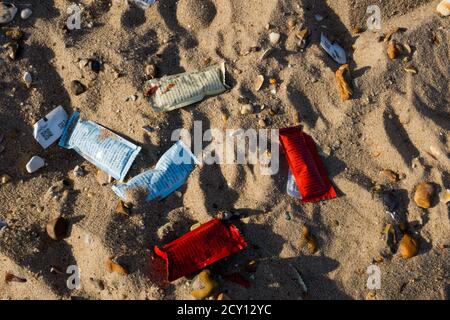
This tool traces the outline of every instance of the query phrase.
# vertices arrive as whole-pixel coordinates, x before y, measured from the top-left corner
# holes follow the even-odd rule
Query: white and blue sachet
[[[98,124],[92,121],[80,119],[80,113],[75,111],[67,123],[59,143],[59,146],[69,149],[73,149],[84,158],[109,175],[118,180],[122,181],[125,177],[136,157],[142,148],[137,146]]]
[[[157,163],[154,169],[148,170],[134,177],[125,184],[119,184],[112,187],[113,191],[124,201],[130,201],[127,197],[127,191],[138,190],[145,190],[146,194],[145,200],[150,201],[156,198],[165,198],[183,185],[199,160],[194,155],[180,139],[169,150],[164,153]]]

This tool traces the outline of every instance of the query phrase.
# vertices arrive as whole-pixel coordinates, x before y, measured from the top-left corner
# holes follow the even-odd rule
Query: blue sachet
[[[155,168],[144,172],[134,177],[125,184],[116,185],[112,187],[113,191],[121,198],[125,201],[130,202],[134,202],[137,193],[144,197],[147,202],[159,197],[165,198],[183,185],[194,168],[198,161],[194,154],[188,149],[184,143],[180,140],[172,146],[169,150],[165,152],[156,164]]]
[[[106,173],[118,180],[123,180],[142,147],[137,146],[98,124],[88,120],[80,119],[80,113],[75,111],[67,123],[59,143],[59,146],[69,149],[73,149],[84,158]]]

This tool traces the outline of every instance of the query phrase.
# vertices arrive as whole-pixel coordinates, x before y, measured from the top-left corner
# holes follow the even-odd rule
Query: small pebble
[[[121,275],[125,275],[129,274],[128,270],[119,264],[114,262],[110,259],[109,258],[106,262],[106,268],[109,273],[117,273]]]
[[[399,246],[399,250],[400,254],[403,258],[408,259],[414,256],[418,253],[418,243],[416,239],[415,239],[411,236],[407,234],[405,234],[401,240]]]
[[[79,81],[76,80],[72,81],[70,86],[71,90],[74,95],[79,95],[85,92],[86,91],[86,87]]]
[[[193,289],[194,289],[191,293],[192,296],[197,299],[204,299],[212,295],[217,291],[218,287],[218,283],[213,279],[209,270],[203,270],[196,278],[194,281],[193,285]]]
[[[272,45],[277,45],[279,43],[281,35],[278,33],[273,32],[269,34],[269,40]]]
[[[156,65],[152,64],[148,64],[147,66],[146,64],[144,71],[146,76],[150,79],[152,79],[156,77],[157,70]]]
[[[25,20],[29,18],[32,14],[32,10],[28,8],[24,9],[23,9],[20,14],[22,19]]]
[[[89,67],[93,72],[98,73],[100,72],[101,68],[101,64],[98,60],[92,59],[90,60],[89,61]]]
[[[28,173],[34,173],[45,165],[45,163],[44,159],[38,156],[33,156],[27,164],[26,167],[26,171],[27,169]]]
[[[11,182],[12,179],[11,178],[8,174],[2,174],[0,178],[0,181],[1,185],[4,185],[10,182]]]
[[[240,111],[242,115],[252,114],[254,111],[254,109],[252,105],[250,104],[244,104],[246,105],[242,105],[241,110],[242,111]]]
[[[265,119],[261,119],[258,121],[258,125],[263,128],[266,127],[266,123]]]
[[[417,185],[416,190],[414,196],[414,200],[417,205],[418,206],[425,209],[430,208],[433,196],[434,196],[435,191],[434,187],[431,183],[425,182],[424,182]]]

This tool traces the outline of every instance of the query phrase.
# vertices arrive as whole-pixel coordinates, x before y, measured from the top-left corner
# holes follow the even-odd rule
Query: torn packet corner
[[[216,219],[214,219],[189,232],[161,248],[154,246],[155,254],[165,260],[168,280],[172,281],[192,273],[245,248],[247,244],[235,225]]]
[[[207,97],[216,95],[224,92],[229,88],[225,82],[225,62],[220,63],[197,71],[188,73],[189,72],[164,77],[147,81],[145,85],[145,94],[148,98],[148,102],[156,112],[164,112],[169,111],[190,105],[201,101]]]
[[[301,126],[280,129],[279,134],[281,144],[285,152],[288,163],[296,182],[299,192],[302,197],[302,203],[311,202],[316,202],[331,199],[337,196],[334,188],[328,176],[325,168],[317,150],[316,144],[310,136],[303,132]]]
[[[102,126],[92,121],[81,119],[79,112],[74,112],[65,127],[58,146],[68,149],[73,149],[85,159],[109,175],[120,181],[124,179],[131,166],[141,149],[141,147],[137,146]]]
[[[336,42],[332,43],[325,35],[324,33],[321,33],[321,38],[320,42],[321,46],[327,53],[331,57],[338,63],[342,65],[347,63],[347,58],[345,50],[337,43]]]
[[[62,106],[58,106],[45,116],[33,125],[33,136],[38,143],[42,146],[42,148],[46,149],[57,140],[60,138],[63,133],[68,117],[68,115]]]
[[[113,191],[126,202],[136,202],[135,196],[143,196],[147,202],[159,197],[165,198],[183,185],[194,168],[197,163],[198,165],[198,160],[188,147],[180,140],[161,156],[154,169],[148,170],[132,178],[125,184],[119,184],[112,187]]]

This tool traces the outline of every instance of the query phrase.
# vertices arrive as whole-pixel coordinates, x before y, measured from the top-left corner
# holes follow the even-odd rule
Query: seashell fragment
[[[441,15],[445,17],[450,15],[450,0],[442,0],[438,5],[436,9]]]
[[[443,193],[441,197],[441,202],[444,202],[442,203],[447,204],[450,200],[450,190],[448,189],[446,189]]]
[[[252,105],[250,104],[244,104],[243,106],[242,104],[241,110],[242,111],[240,111],[242,115],[245,115],[253,113],[254,109]]]
[[[387,54],[389,58],[389,59],[393,60],[397,58],[399,55],[401,51],[399,46],[395,40],[393,40],[388,43]]]
[[[255,81],[254,86],[255,91],[259,91],[263,85],[264,83],[264,76],[262,75],[258,75]]]
[[[317,250],[317,241],[315,236],[310,233],[309,229],[305,226],[302,229],[299,245],[301,251],[306,244],[311,254],[314,254]]]
[[[197,299],[203,299],[208,297],[212,295],[217,291],[218,287],[218,283],[213,279],[209,270],[202,270],[204,271],[200,272],[193,284],[194,289],[191,293],[192,296]]]
[[[28,281],[27,280],[23,278],[19,277],[15,275],[10,272],[6,272],[4,280],[5,280],[5,283],[16,282],[20,283],[24,283]]]
[[[269,40],[272,45],[277,45],[279,43],[281,35],[279,33],[273,32],[269,34]]]
[[[69,232],[69,223],[66,219],[62,217],[58,217],[58,218],[52,220],[47,223],[46,228],[47,233],[50,238],[54,240],[61,240],[67,237]]]
[[[409,64],[405,66],[404,69],[406,72],[414,74],[417,74],[418,72],[416,68],[410,64]]]
[[[18,42],[14,41],[12,41],[7,43],[2,47],[7,50],[6,51],[7,56],[12,60],[15,60],[17,57],[19,49],[19,45]]]
[[[32,14],[32,10],[28,8],[24,9],[23,9],[20,14],[21,18],[24,20],[28,19]]]
[[[114,262],[110,259],[108,259],[105,264],[106,264],[106,268],[109,273],[117,273],[121,275],[127,275],[130,273],[124,267],[119,264]]]
[[[349,65],[347,64],[343,64],[336,72],[336,79],[338,86],[338,87],[340,94],[341,100],[344,101],[349,100],[353,94],[353,92],[348,82],[345,77],[346,72],[349,79]]]
[[[434,195],[435,191],[434,187],[431,183],[425,182],[418,184],[414,195],[414,200],[417,205],[418,206],[425,209],[430,208],[432,199]]]
[[[398,174],[393,171],[388,169],[383,169],[385,170],[380,171],[380,175],[384,176],[385,178],[391,182],[395,183],[396,182],[400,179],[399,178]]]
[[[401,240],[399,246],[399,250],[400,254],[403,258],[408,259],[414,256],[418,253],[418,241],[411,236],[407,234],[405,234]]]
[[[18,11],[17,7],[13,4],[7,3],[2,2],[1,4],[0,2],[0,24],[4,24],[8,23],[12,21],[16,15]]]
[[[27,87],[30,88],[31,85],[33,80],[31,74],[29,72],[25,72],[23,76],[23,80]]]

